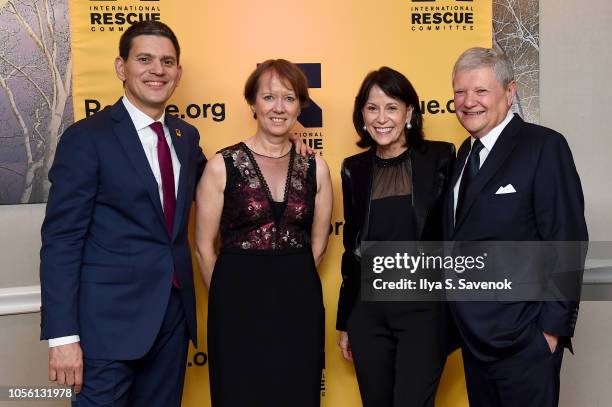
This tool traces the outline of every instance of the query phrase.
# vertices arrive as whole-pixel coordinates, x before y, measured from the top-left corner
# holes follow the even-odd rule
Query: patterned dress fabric
[[[292,148],[286,156],[276,158],[259,155],[242,143],[221,150],[226,166],[226,182],[220,228],[221,236],[221,252],[215,264],[209,293],[208,322],[208,348],[212,406],[217,407],[251,406],[274,407],[315,407],[320,405],[320,388],[324,357],[324,312],[321,285],[312,254],[310,233],[315,209],[316,171],[314,157],[300,157]]]

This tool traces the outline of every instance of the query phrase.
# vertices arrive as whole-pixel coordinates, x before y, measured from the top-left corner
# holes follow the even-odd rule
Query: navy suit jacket
[[[121,100],[116,104],[70,126],[61,137],[49,176],[51,186],[42,233],[41,265],[40,270],[42,306],[41,311],[41,340],[79,334],[85,357],[105,359],[128,360],[141,357],[150,349],[160,328],[170,296],[173,268],[177,274],[191,340],[196,344],[196,313],[191,254],[187,235],[189,214],[197,183],[206,161],[199,145],[199,133],[194,127],[173,116],[165,116],[176,154],[181,164],[172,238],[167,235],[157,184],[132,121]]]
[[[527,123],[516,115],[502,132],[466,194],[462,213],[453,225],[454,186],[459,177],[471,146],[469,137],[459,150],[445,205],[445,240],[465,241],[588,241],[588,236],[584,213],[584,203],[581,185],[568,144],[562,135],[545,127]],[[525,346],[535,335],[544,331],[569,339],[573,334],[578,311],[578,302],[522,302],[511,302],[450,302],[450,308],[464,343],[476,357],[482,360],[493,360],[508,356]],[[496,194],[498,187],[513,185],[516,193]]]

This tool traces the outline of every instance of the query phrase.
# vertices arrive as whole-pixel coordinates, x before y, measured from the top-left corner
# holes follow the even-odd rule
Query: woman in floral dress
[[[325,251],[332,208],[332,191],[328,167],[323,159],[315,155],[305,157],[297,154],[289,137],[302,107],[308,102],[308,87],[303,73],[292,63],[281,59],[265,61],[250,75],[245,87],[245,97],[258,124],[255,135],[235,145],[225,148],[209,161],[198,189],[196,233],[197,254],[205,283],[209,288],[208,345],[212,406],[319,406],[321,372],[323,367],[324,313],[320,280],[316,269]],[[221,252],[216,256],[214,245],[218,230],[221,238]]]

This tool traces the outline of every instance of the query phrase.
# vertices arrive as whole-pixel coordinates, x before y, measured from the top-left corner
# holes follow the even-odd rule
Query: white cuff
[[[63,345],[65,345],[73,343],[80,342],[80,337],[77,335],[70,335],[72,336],[67,336],[56,338],[50,338],[48,341],[49,347],[55,347]]]

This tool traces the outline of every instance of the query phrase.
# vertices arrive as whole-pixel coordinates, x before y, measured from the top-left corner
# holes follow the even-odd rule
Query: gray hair
[[[476,69],[484,67],[488,67],[492,68],[499,82],[505,87],[514,80],[514,75],[511,61],[503,51],[492,48],[472,47],[461,54],[454,66],[452,75],[453,81],[457,72]]]

